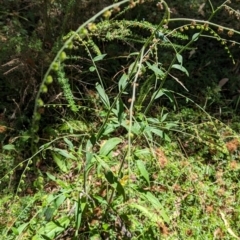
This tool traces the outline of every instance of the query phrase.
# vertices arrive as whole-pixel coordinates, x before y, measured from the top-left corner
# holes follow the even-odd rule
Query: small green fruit
[[[41,119],[41,114],[37,112],[34,114],[34,118],[37,122],[38,121]]]
[[[52,76],[50,75],[48,75],[45,81],[45,84],[50,85],[48,84],[52,84],[53,80]]]
[[[104,12],[103,16],[105,19],[109,19],[111,16],[111,11],[108,10]]]
[[[36,125],[32,127],[32,131],[35,133],[38,132],[39,128],[39,125]]]
[[[65,51],[61,52],[60,56],[60,60],[63,61],[67,58],[67,56],[65,52],[63,52]]]
[[[94,23],[89,23],[88,26],[89,31],[92,32],[96,31],[97,29],[97,25]]]
[[[48,91],[48,87],[46,85],[42,85],[41,90],[42,93],[47,93]]]
[[[134,134],[133,133],[129,133],[130,138],[133,139],[134,138]]]
[[[37,101],[37,105],[40,107],[44,106],[44,103],[42,99],[40,97]]]
[[[83,28],[81,32],[81,34],[86,35],[88,34],[88,30],[85,28]]]
[[[52,68],[54,71],[58,71],[59,69],[59,63],[58,62],[54,62],[52,66]]]
[[[72,49],[74,46],[72,42],[70,42],[67,47],[68,49]]]

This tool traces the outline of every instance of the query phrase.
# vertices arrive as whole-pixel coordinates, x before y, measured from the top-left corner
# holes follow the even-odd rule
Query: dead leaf
[[[220,80],[218,84],[218,87],[222,88],[229,80],[228,78],[224,78]]]
[[[196,49],[198,48],[196,48],[190,51],[188,59],[189,59],[196,53]]]
[[[204,6],[205,8],[205,3],[204,3],[200,5],[198,10],[198,14],[199,13],[203,16],[205,16],[205,12],[203,10]]]
[[[168,161],[163,151],[159,148],[157,148],[156,150],[155,148],[155,153],[158,161],[161,168],[163,168],[167,165]]]

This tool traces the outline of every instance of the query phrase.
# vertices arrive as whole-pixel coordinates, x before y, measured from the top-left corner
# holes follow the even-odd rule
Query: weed
[[[5,168],[1,180],[5,184],[15,173],[18,177],[15,193],[1,199],[1,235],[6,239],[164,239],[187,239],[238,238],[239,226],[238,192],[239,158],[239,138],[238,133],[206,112],[208,102],[202,107],[195,101],[180,93],[164,88],[168,81],[173,81],[183,89],[189,91],[181,79],[190,73],[185,66],[184,51],[193,50],[192,45],[202,37],[207,37],[219,40],[230,58],[234,60],[227,44],[228,40],[220,36],[221,31],[228,31],[229,38],[239,31],[212,22],[212,18],[223,8],[230,12],[226,1],[215,9],[209,0],[211,14],[207,20],[200,20],[171,18],[169,7],[165,1],[161,1],[154,7],[161,11],[161,21],[156,25],[149,21],[121,19],[121,16],[139,6],[153,1],[131,1],[125,0],[108,6],[63,38],[63,45],[49,66],[43,78],[36,96],[31,126],[10,144],[3,144],[3,157],[1,163]],[[15,159],[19,149],[25,144],[29,144],[31,155],[25,158]],[[50,88],[58,85],[62,92],[48,103],[47,95]],[[54,109],[56,115],[60,116],[56,122],[43,124],[47,119],[47,109]],[[117,56],[112,52],[116,42],[120,42],[119,51],[126,50]],[[192,107],[179,107],[176,95]],[[183,21],[183,25],[170,29],[169,23]],[[14,162],[8,167],[5,161],[14,157]],[[167,102],[171,109],[162,106],[162,102]],[[6,129],[1,125],[1,134],[5,134]],[[72,8],[74,1],[70,1],[68,9]],[[190,39],[185,33],[192,30]],[[209,89],[207,96],[212,96],[213,92]],[[160,54],[164,49],[169,56]],[[114,76],[108,81],[113,70]],[[104,49],[108,49],[109,53],[104,53]],[[67,23],[64,20],[63,29]]]

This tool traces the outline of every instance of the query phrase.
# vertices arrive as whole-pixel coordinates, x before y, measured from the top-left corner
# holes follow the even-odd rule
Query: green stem
[[[240,32],[235,30],[235,29],[230,28],[217,24],[210,22],[210,18],[209,20],[199,20],[195,19],[183,18],[172,18],[174,19],[170,19],[169,22],[182,21],[194,22],[204,24],[211,26],[217,27],[218,28],[222,28],[224,30],[232,31],[237,34],[240,34]]]

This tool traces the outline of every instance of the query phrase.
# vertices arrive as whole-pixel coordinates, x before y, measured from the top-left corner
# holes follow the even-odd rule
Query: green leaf
[[[105,107],[110,108],[110,104],[109,99],[106,93],[105,92],[105,91],[102,86],[98,83],[96,84],[96,88],[100,97],[101,100],[105,106]]]
[[[125,192],[125,191],[121,183],[117,180],[116,181],[116,189],[119,195],[122,195],[125,202],[126,197]]]
[[[135,73],[137,72],[137,70],[138,62],[135,62],[131,63],[130,67],[129,65],[128,73],[130,76]]]
[[[40,234],[47,237],[51,239],[55,239],[60,233],[67,229],[68,225],[69,225],[70,221],[69,217],[65,216],[56,221],[52,221],[46,224],[46,225],[42,227],[38,230],[38,234]]]
[[[155,209],[159,212],[160,212],[162,219],[163,217],[164,222],[169,223],[170,221],[169,217],[167,216],[166,212],[165,212],[163,207],[159,201],[152,193],[148,192],[144,195],[146,195],[146,197]]]
[[[142,126],[139,126],[141,125],[137,122],[135,122],[132,126],[132,130],[131,128],[132,133],[136,134],[137,135],[141,134]],[[126,129],[129,130],[129,124],[125,122],[126,124]]]
[[[53,152],[54,151],[58,153],[64,157],[68,159],[77,160],[77,159],[72,153],[67,150],[58,148],[53,148]]]
[[[174,100],[175,102],[174,98],[175,98],[173,94],[171,93],[173,92],[170,92],[165,89],[164,90],[165,95],[174,106],[175,109]]]
[[[90,72],[93,72],[97,69],[93,66],[91,66],[89,69]]]
[[[141,134],[141,127],[139,123],[137,122],[135,122],[132,126],[131,133],[138,135]],[[128,120],[126,120],[122,122],[121,125],[122,126],[128,131],[129,131],[129,125]]]
[[[127,80],[128,80],[128,76],[125,72],[121,77],[118,83],[119,91],[119,92],[123,91],[126,87],[128,83]]]
[[[82,196],[83,197],[79,197],[77,203],[76,201],[75,214],[75,220],[77,230],[79,228],[80,228],[81,223],[83,215],[83,213],[87,205],[87,202],[86,197]]]
[[[122,142],[122,139],[120,138],[114,137],[116,138],[112,138],[106,141],[103,145],[102,147],[101,145],[100,152],[99,150],[100,155],[104,155],[107,156],[118,144]]]
[[[25,228],[29,225],[29,221],[28,223],[24,223],[20,225],[17,229],[18,230],[18,234],[21,234]]]
[[[147,118],[147,121],[151,123],[157,124],[161,124],[160,123],[159,119],[155,118]]]
[[[148,218],[151,222],[156,223],[163,222],[162,218],[160,218],[158,214],[155,213],[150,209],[138,204],[132,203],[127,206],[131,207],[135,209],[137,209],[141,212],[142,212],[143,215]]]
[[[92,236],[90,236],[89,240],[99,240],[103,238],[99,235],[101,234],[95,234]]]
[[[93,58],[93,60],[94,62],[102,60],[107,54],[101,54],[103,55],[99,55]]]
[[[60,169],[62,171],[66,173],[67,171],[68,173],[68,170],[65,159],[59,154],[52,151],[51,153],[54,161]]]
[[[139,52],[133,52],[128,55],[130,56],[136,56],[134,55],[138,56],[139,54]]]
[[[50,180],[55,181],[56,181],[56,177],[48,172],[46,172],[46,174]]]
[[[163,138],[163,131],[157,128],[153,127],[151,127],[150,130],[151,132],[157,135],[162,138]]]
[[[18,229],[14,227],[11,228],[12,232],[16,235],[19,235]]]
[[[148,62],[145,63],[149,66],[147,67],[154,72],[156,76],[160,76],[158,77],[163,78],[165,75],[165,73],[161,70],[157,64],[151,64]]]
[[[171,140],[168,135],[161,130],[157,128],[153,127],[151,127],[150,130],[152,133],[169,142],[171,142]]]
[[[107,160],[106,162],[106,159],[104,159],[104,156],[99,155],[95,154],[94,156],[98,163],[98,168],[100,169],[101,167],[105,169],[105,171],[111,171],[110,169],[110,165],[109,167]]]
[[[48,195],[46,198],[46,202],[49,204],[55,200],[56,198],[56,196],[52,194]],[[55,181],[54,179],[53,181]]]
[[[95,194],[93,198],[97,200],[100,204],[108,205],[108,203],[103,197],[96,195]]]
[[[45,239],[38,235],[36,235],[32,237],[31,240],[45,240]]]
[[[181,65],[177,64],[173,64],[172,67],[173,68],[177,69],[183,72],[188,76],[189,76],[189,74],[186,68]]]
[[[86,148],[86,161],[85,170],[86,170],[90,169],[88,168],[91,167],[93,160],[93,155],[92,150],[93,146],[95,143],[96,142],[92,139],[90,139],[87,141]]]
[[[139,170],[142,177],[145,177],[143,178],[147,181],[148,185],[150,185],[149,174],[147,170],[146,169],[145,165],[141,160],[137,160],[137,166]]]
[[[176,55],[178,61],[182,66],[183,60],[182,54],[181,56],[178,52]]]
[[[108,170],[110,171],[106,171],[104,174],[107,180],[110,184],[114,184],[112,183],[116,182],[116,178],[112,172],[113,171]]]
[[[161,116],[161,122],[164,122],[166,119],[168,115],[168,113],[165,113],[165,114]]]
[[[62,203],[65,201],[66,197],[64,194],[60,194],[62,195],[58,195],[60,196],[58,197],[57,198],[54,202],[55,202],[55,207],[57,208],[61,207],[59,206],[63,204]]]
[[[169,130],[175,127],[176,128],[180,127],[179,126],[179,124],[172,122],[168,122],[170,123],[166,123],[165,128]]]
[[[159,90],[155,91],[152,95],[151,100],[155,100],[159,98],[165,94],[163,90]]]
[[[141,157],[145,157],[143,158],[145,159],[152,156],[152,153],[150,149],[148,148],[144,148],[146,149],[139,149],[135,151],[134,150],[134,155],[139,158]]]
[[[105,173],[104,173],[107,180],[111,185],[115,188],[119,195],[122,195],[124,200],[125,200],[125,191],[122,185],[118,180],[116,176],[111,172],[113,171],[107,170],[109,171],[105,171]]]
[[[200,35],[200,33],[195,33],[192,37],[192,39],[193,41],[197,41]]]
[[[52,207],[48,207],[48,209],[47,207],[44,213],[44,216],[46,221],[50,221],[51,220],[56,209]]]
[[[3,148],[2,146],[3,150],[8,150],[9,151],[13,150],[16,151],[15,146],[12,144],[6,144],[8,145],[4,145]]]
[[[102,134],[104,135],[108,135],[114,131],[116,130],[116,129],[119,125],[118,123],[117,125],[115,124],[108,123],[104,128],[104,130]]]
[[[64,143],[68,143],[67,144],[69,148],[69,149],[73,149],[74,147],[73,143],[68,139],[64,137],[63,140],[66,142]]]

